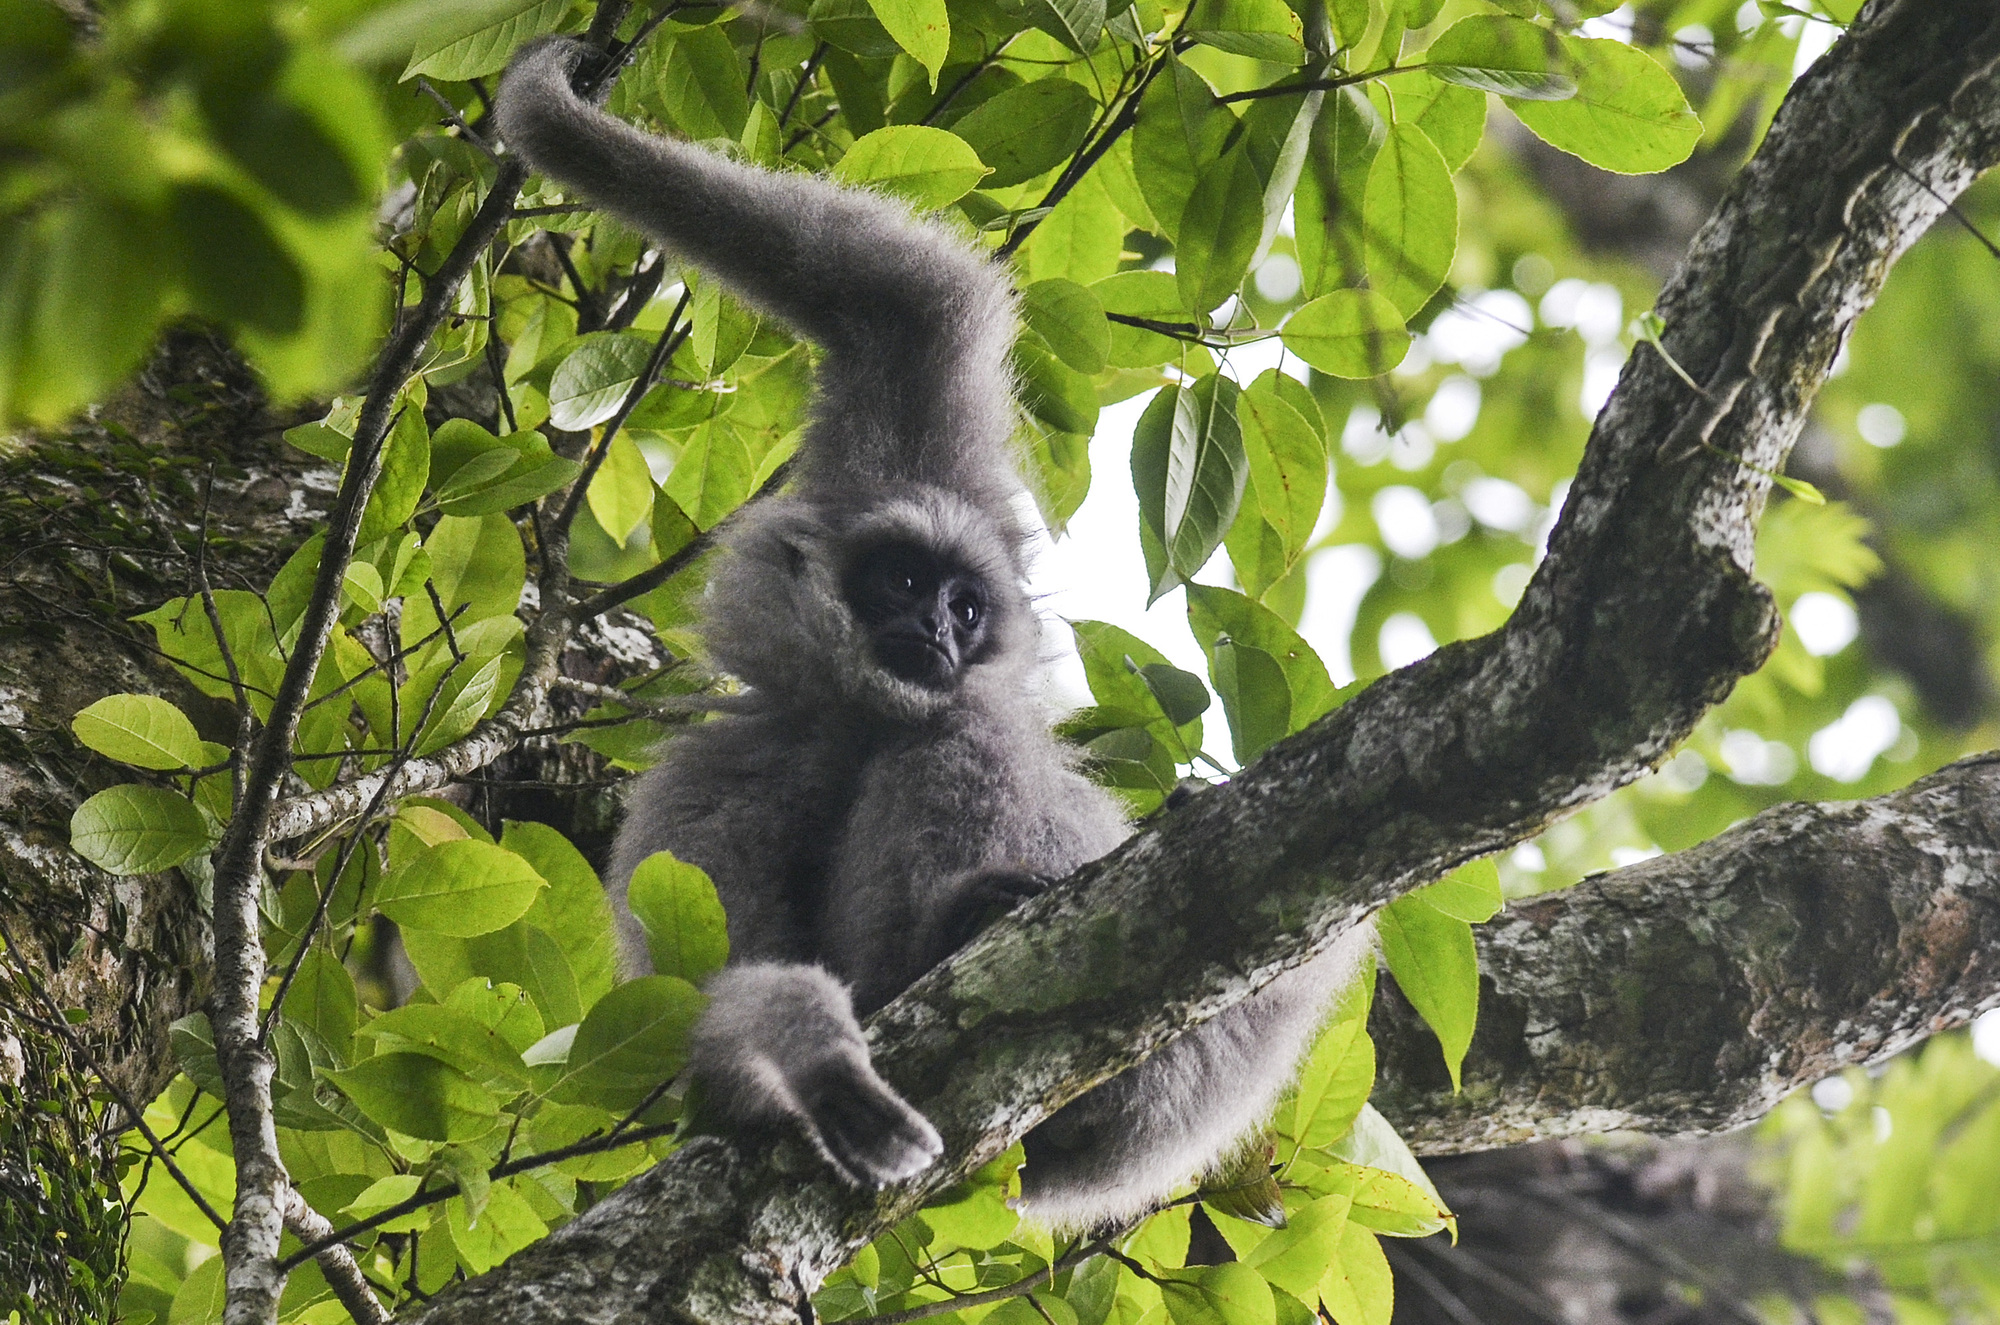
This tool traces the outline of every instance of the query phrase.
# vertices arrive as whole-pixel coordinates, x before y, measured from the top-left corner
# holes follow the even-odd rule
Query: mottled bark
[[[1889,796],[1858,803],[1790,804],[1773,808],[1698,847],[1595,877],[1568,891],[1516,904],[1478,932],[1482,978],[1480,1023],[1464,1067],[1464,1094],[1452,1096],[1435,1039],[1399,996],[1380,999],[1373,1024],[1379,1053],[1376,1101],[1420,1150],[1447,1153],[1620,1128],[1670,1134],[1720,1131],[1762,1116],[1787,1092],[1856,1063],[1877,1061],[2000,1003],[2000,755],[1962,761]]]
[[[1596,430],[1546,559],[1510,623],[1494,636],[1451,646],[1382,681],[1304,734],[1279,744],[1234,780],[1158,818],[1122,849],[1000,925],[877,1016],[869,1029],[885,1076],[940,1127],[950,1159],[918,1184],[873,1198],[840,1188],[789,1142],[757,1154],[705,1137],[495,1272],[442,1294],[415,1317],[435,1321],[797,1320],[806,1294],[857,1245],[1066,1101],[1330,943],[1375,907],[1458,863],[1518,841],[1649,769],[1772,647],[1777,613],[1749,572],[1755,518],[1789,446],[1848,326],[1874,296],[1894,259],[2000,151],[2000,13],[1986,0],[1875,0],[1847,38],[1799,83],[1761,150],[1700,234],[1660,302],[1669,351],[1704,387],[1692,392],[1652,350],[1636,354]]]

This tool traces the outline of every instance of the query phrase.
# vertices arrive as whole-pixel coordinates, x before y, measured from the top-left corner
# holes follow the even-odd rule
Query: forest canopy
[[[539,1299],[720,1317],[1070,1325],[1380,1325],[1427,1281],[1385,1239],[1457,1239],[1459,1215],[1417,1158],[1610,1128],[1703,1132],[1757,1118],[1783,1247],[1816,1263],[1823,1315],[1875,1291],[1909,1314],[1992,1315],[2000,1037],[1949,1036],[1873,1075],[1863,1069],[2000,1001],[1982,952],[1995,877],[1988,773],[2000,631],[2000,193],[1972,179],[2000,154],[1999,36],[1979,5],[1682,0],[878,0],[0,3],[0,541],[0,760],[8,768],[0,945],[0,1302],[23,1321],[529,1319]],[[1041,961],[1109,914],[1152,970],[1076,958],[1101,1007],[1051,1009],[1024,1049],[983,1041],[969,990],[1036,978],[1026,942],[1006,925],[877,1020],[876,1035],[952,1145],[929,1180],[884,1194],[846,1192],[792,1141],[745,1156],[698,1129],[674,1075],[728,939],[712,883],[663,852],[632,879],[655,975],[621,981],[599,867],[620,782],[734,683],[705,664],[697,612],[717,531],[783,482],[808,406],[815,349],[507,153],[489,119],[499,74],[523,41],[557,31],[594,46],[613,114],[746,161],[884,191],[987,250],[1020,291],[1018,447],[1039,516],[1061,732],[1143,825],[1141,841],[1080,882]],[[1267,1133],[1230,1168],[1136,1225],[1063,1240],[1016,1218],[1020,1133],[1051,1109],[1368,916],[1382,966],[1340,1003]],[[1539,999],[1613,1022],[1537,1057]],[[1862,799],[1897,825],[1905,857],[1841,815],[1785,805]],[[1207,888],[1241,933],[1191,933],[1194,910],[1146,909]],[[652,1257],[642,1285],[606,1288],[621,1257]],[[1817,944],[1846,947],[1866,976],[1830,976]],[[1858,117],[1874,86],[1918,89]],[[126,908],[169,937],[134,943]]]

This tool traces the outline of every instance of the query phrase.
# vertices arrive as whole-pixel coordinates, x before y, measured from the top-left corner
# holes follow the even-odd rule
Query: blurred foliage
[[[677,1],[637,6],[619,32],[644,35],[608,104],[626,118],[768,166],[823,171],[898,195],[1011,263],[1023,294],[1021,443],[1044,516],[1058,535],[1098,484],[1123,486],[1122,437],[1097,427],[1100,410],[1151,391],[1130,442],[1146,599],[1183,595],[1191,639],[1150,641],[1108,622],[1073,623],[1091,702],[1064,722],[1098,776],[1146,813],[1184,777],[1225,774],[1390,668],[1502,623],[1535,566],[1596,412],[1642,328],[1656,278],[1614,249],[1588,250],[1516,150],[1528,134],[1606,170],[1718,179],[1753,149],[1793,75],[1855,6],[1658,0],[1610,13],[1606,0],[1136,0],[785,0],[737,9]],[[520,41],[588,25],[582,1],[130,0],[80,26],[45,0],[0,0],[0,421],[46,425],[100,399],[139,363],[163,321],[194,316],[225,327],[278,398],[350,389],[385,329],[413,306],[496,182],[489,96]],[[265,898],[281,1150],[306,1200],[355,1235],[365,1271],[396,1305],[496,1263],[668,1151],[680,1106],[669,1080],[721,946],[713,890],[697,869],[657,857],[633,891],[661,975],[615,985],[609,914],[590,864],[556,833],[416,799],[291,861]],[[813,352],[549,181],[532,178],[406,385],[293,767],[315,789],[449,746],[505,702],[521,669],[531,503],[554,503],[593,464],[572,534],[571,569],[584,582],[618,583],[670,559],[758,491],[797,444]],[[1811,440],[1837,502],[1776,501],[1762,526],[1757,562],[1791,621],[1782,646],[1660,771],[1514,851],[1398,902],[1384,918],[1384,959],[1457,1071],[1477,1013],[1471,929],[1510,896],[1699,840],[1783,798],[1873,795],[1993,739],[1992,721],[1942,723],[1858,631],[1854,594],[1882,576],[1962,621],[1990,665],[1999,631],[2000,416],[1993,396],[2000,262],[1948,225],[1906,257],[1822,396]],[[1328,1029],[1266,1138],[1163,1213],[1095,1243],[1057,1243],[1014,1218],[1015,1150],[867,1249],[819,1295],[829,1320],[906,1309],[1013,1284],[1035,1293],[956,1312],[1014,1325],[1386,1323],[1392,1288],[1377,1236],[1425,1236],[1452,1218],[1388,1124],[1368,1107],[1367,981]],[[1877,1253],[1840,1211],[1859,1208],[1894,1238],[1959,1238],[1903,1219],[1871,1182],[1922,1193],[1968,1145],[1999,1156],[1966,1104],[1989,1069],[1944,1044],[1858,1093],[1943,1119],[1902,1128],[1893,1164],[1869,1130],[1795,1102],[1782,1114],[1795,1245],[1834,1257]],[[85,802],[73,826],[76,849],[118,874],[180,867],[199,884],[231,803],[227,754],[163,700],[126,694],[77,715],[78,741],[141,774]],[[171,601],[140,619],[201,692],[267,712],[320,558],[315,539],[263,587]],[[220,1313],[215,1228],[133,1143],[126,1187],[136,1210],[121,1318],[201,1322]],[[175,1028],[183,1075],[149,1112],[189,1180],[225,1211],[234,1179],[205,1022]],[[687,660],[610,695],[567,733],[623,769],[640,768],[675,720],[658,702],[719,684]],[[677,656],[698,657],[699,561],[633,600]],[[1886,1264],[1905,1301],[1960,1302],[1983,1281],[1971,1250]],[[345,464],[360,406],[342,397],[287,439],[332,467]],[[293,1273],[285,1320],[342,1318],[310,1262]],[[1238,1256],[1231,1266],[1185,1265],[1196,1203]],[[421,983],[401,999],[378,976],[392,921]],[[1964,200],[1969,225],[2000,229],[2000,189]]]

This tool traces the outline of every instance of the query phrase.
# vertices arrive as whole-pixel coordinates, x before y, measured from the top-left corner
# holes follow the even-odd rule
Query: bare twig
[[[330,1288],[357,1325],[389,1325],[391,1316],[378,1299],[360,1269],[351,1250],[343,1243],[335,1242],[322,1247],[314,1256]],[[287,1229],[303,1242],[318,1242],[333,1232],[331,1222],[309,1205],[295,1188],[289,1188],[284,1220]]]

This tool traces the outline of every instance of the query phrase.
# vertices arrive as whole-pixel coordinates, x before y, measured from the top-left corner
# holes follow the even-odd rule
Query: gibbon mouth
[[[935,686],[948,683],[956,671],[956,662],[952,655],[942,644],[926,637],[912,635],[885,639],[878,642],[877,651],[882,664],[900,679]]]

